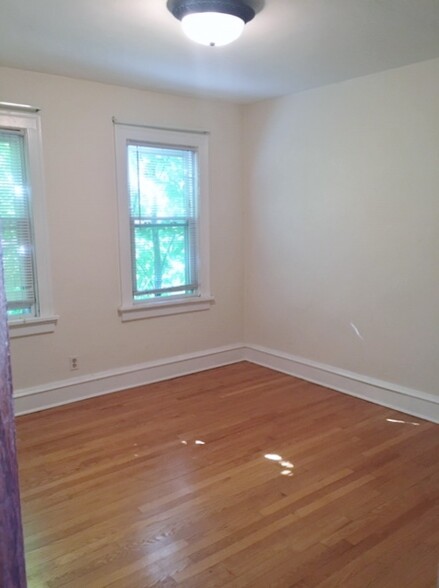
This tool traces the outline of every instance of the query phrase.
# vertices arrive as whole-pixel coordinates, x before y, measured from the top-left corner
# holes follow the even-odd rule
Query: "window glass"
[[[161,296],[169,296],[193,294],[197,291],[197,272],[195,251],[197,242],[196,203],[197,192],[196,171],[196,153],[192,150],[131,143],[127,146],[128,166],[128,178],[130,202],[130,227],[133,250],[133,292],[134,300],[143,300]]]
[[[24,134],[17,131],[0,130],[0,226],[3,256],[5,286],[8,312],[9,316],[37,316],[38,312],[36,296],[35,269],[33,239],[30,202],[30,191],[27,179],[25,140]]]

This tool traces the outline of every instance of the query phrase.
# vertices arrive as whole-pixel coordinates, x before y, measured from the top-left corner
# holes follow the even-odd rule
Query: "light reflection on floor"
[[[264,455],[265,460],[266,459],[273,462],[281,467],[280,475],[287,477],[291,477],[294,475],[293,470],[295,466],[291,461],[284,459],[281,455],[274,453],[268,453]],[[179,442],[185,446],[200,446],[207,445],[205,441],[198,439],[190,441],[184,439]]]
[[[414,426],[420,426],[420,423],[417,422],[407,421],[396,419],[387,418],[386,421],[391,422],[389,423],[406,424]]]
[[[284,459],[281,455],[273,453],[268,453],[263,456],[268,460],[274,462],[278,465],[283,468],[280,473],[280,475],[285,476],[291,477],[295,474],[293,472],[294,464],[289,461]]]
[[[181,443],[182,444],[186,446],[191,445],[195,445],[199,446],[206,445],[206,442],[202,440],[196,439],[196,440],[192,442],[188,442],[187,440],[182,440]]]
[[[276,454],[265,454],[264,457],[268,460],[272,461],[279,462],[283,459],[282,458],[280,455]]]

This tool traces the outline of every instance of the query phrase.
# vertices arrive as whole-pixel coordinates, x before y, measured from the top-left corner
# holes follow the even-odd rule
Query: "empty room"
[[[0,230],[2,254],[0,304],[0,588],[436,588],[439,557],[439,205],[439,0],[49,0],[0,0]]]

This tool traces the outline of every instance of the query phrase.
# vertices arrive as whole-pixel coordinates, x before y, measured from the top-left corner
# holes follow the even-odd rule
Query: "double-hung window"
[[[0,109],[0,233],[3,257],[4,281],[11,337],[43,333],[53,331],[57,317],[53,316],[52,310],[48,258],[47,230],[45,224],[45,216],[41,159],[40,122],[37,112],[24,112],[17,110]]]
[[[120,311],[123,320],[131,320],[153,316],[208,309],[211,301],[208,280],[207,187],[207,138],[206,134],[163,130],[126,125],[115,124],[116,149],[119,203],[119,223],[122,288],[122,304]]]

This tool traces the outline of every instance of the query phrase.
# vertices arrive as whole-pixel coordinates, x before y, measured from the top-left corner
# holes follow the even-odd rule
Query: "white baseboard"
[[[274,350],[255,345],[245,346],[244,357],[248,361],[339,391],[405,413],[434,422],[439,424],[439,396],[429,394],[365,376]]]
[[[236,344],[200,352],[192,353],[93,374],[16,391],[14,397],[16,414],[21,415],[151,383],[202,371],[246,360],[341,392],[421,418],[434,422],[439,423],[439,397],[330,366],[260,346]]]
[[[16,390],[14,394],[15,414],[20,415],[39,411],[101,395],[194,373],[238,362],[243,360],[243,346],[238,344],[209,350],[177,356],[162,360],[153,361],[124,368],[111,370],[25,389]]]

